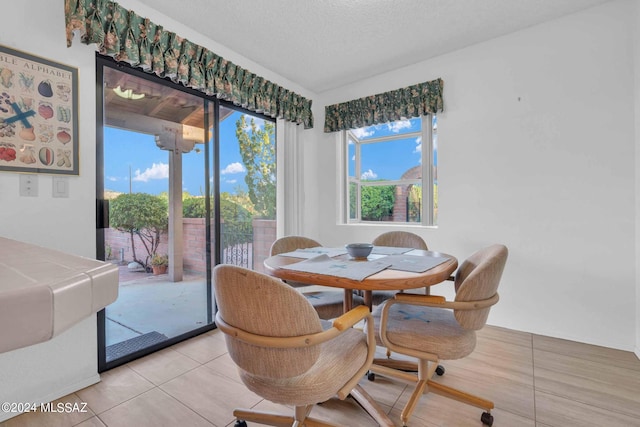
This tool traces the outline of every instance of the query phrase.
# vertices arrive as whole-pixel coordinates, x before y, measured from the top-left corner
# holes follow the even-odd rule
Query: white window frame
[[[421,131],[368,139],[361,141],[349,130],[340,132],[341,147],[338,159],[341,165],[340,194],[342,195],[340,206],[340,222],[344,224],[376,224],[405,226],[435,226],[434,220],[434,183],[433,150],[434,146],[433,139],[433,114],[421,116]],[[422,167],[422,179],[394,180],[362,183],[361,176],[362,176],[360,156],[361,146],[365,144],[391,141],[401,139],[411,138],[412,137],[422,137],[421,163]],[[363,186],[392,186],[420,184],[422,191],[421,222],[391,221],[367,221],[361,219],[361,190]],[[349,177],[349,139],[356,141],[355,154],[355,168],[354,177]],[[350,183],[356,183],[356,218],[350,218]]]

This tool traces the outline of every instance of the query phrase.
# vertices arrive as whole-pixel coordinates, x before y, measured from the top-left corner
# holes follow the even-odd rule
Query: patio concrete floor
[[[168,337],[173,337],[207,324],[206,297],[206,287],[204,275],[185,274],[183,282],[170,282],[167,274],[155,276],[150,273],[140,272],[129,272],[126,265],[120,267],[121,273],[118,299],[106,308],[106,342],[108,346],[152,332],[157,332]]]

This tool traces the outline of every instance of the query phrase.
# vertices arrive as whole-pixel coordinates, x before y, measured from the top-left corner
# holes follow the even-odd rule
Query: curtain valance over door
[[[305,129],[314,127],[311,107],[312,101],[273,83],[217,55],[206,48],[198,45],[129,10],[125,9],[116,2],[103,0],[65,0],[65,14],[67,46],[71,46],[75,31],[80,33],[82,43],[89,44],[95,43],[100,53],[158,75],[213,96],[228,100],[249,110],[261,113],[270,117],[279,118],[298,124],[303,124]]]

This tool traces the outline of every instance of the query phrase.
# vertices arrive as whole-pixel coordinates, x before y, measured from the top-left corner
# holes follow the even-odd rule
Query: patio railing
[[[222,263],[229,264],[240,266],[247,268],[253,268],[253,227],[252,222],[241,222],[237,223],[221,223],[221,235]]]

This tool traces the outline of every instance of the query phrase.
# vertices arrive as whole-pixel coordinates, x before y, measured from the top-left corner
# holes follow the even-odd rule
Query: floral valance
[[[80,32],[82,43],[89,44],[95,43],[100,53],[162,77],[167,77],[186,86],[232,102],[249,110],[265,114],[270,117],[281,118],[312,129],[313,121],[311,109],[312,101],[273,83],[217,55],[209,50],[171,32],[132,11],[125,9],[116,2],[103,0],[65,0],[65,13],[67,46],[71,46],[74,32]]]
[[[325,121],[324,132],[331,132],[362,127],[421,116],[428,113],[435,113],[443,110],[443,100],[442,96],[443,82],[440,78],[432,81],[426,82],[395,90],[325,107]]]

